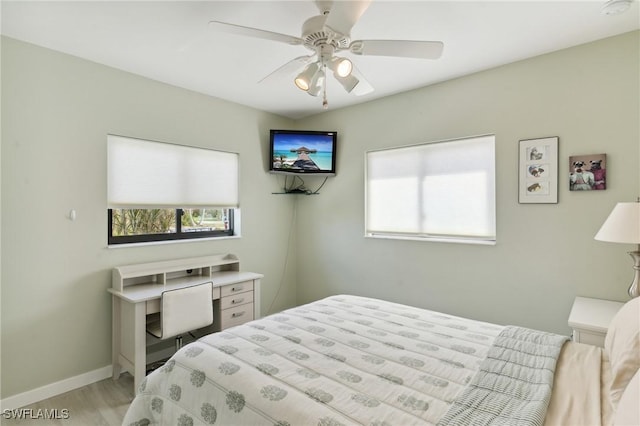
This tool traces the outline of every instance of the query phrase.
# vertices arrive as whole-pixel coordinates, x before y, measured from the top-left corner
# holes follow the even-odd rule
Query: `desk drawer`
[[[220,309],[224,310],[242,305],[253,302],[254,295],[254,291],[249,291],[238,294],[221,298],[220,303]]]
[[[246,281],[230,285],[224,286],[221,289],[221,297],[231,296],[236,294],[245,292],[249,291],[253,291],[253,281]]]
[[[232,308],[226,309],[221,311],[221,318],[220,325],[222,330],[231,327],[242,324],[249,321],[253,320],[253,316],[254,310],[253,303],[250,303]]]

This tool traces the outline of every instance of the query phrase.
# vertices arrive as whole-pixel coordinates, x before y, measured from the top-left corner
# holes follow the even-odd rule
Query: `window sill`
[[[460,244],[481,245],[495,246],[497,244],[495,240],[485,240],[475,239],[455,238],[432,237],[422,236],[407,236],[395,235],[373,234],[365,234],[365,238],[380,239],[406,240],[411,241],[429,242],[448,243]]]
[[[152,246],[172,244],[191,243],[201,242],[205,242],[234,239],[240,239],[242,235],[234,235],[232,236],[213,237],[207,238],[199,238],[189,239],[173,240],[159,241],[145,242],[133,243],[113,244],[107,245],[106,248],[111,249],[126,248],[148,246]]]

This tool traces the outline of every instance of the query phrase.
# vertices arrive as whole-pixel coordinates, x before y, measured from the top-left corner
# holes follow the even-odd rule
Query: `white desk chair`
[[[182,347],[182,334],[213,324],[212,287],[212,281],[204,284],[163,292],[161,298],[161,310],[159,316],[147,323],[147,331],[154,336],[163,340],[176,336],[176,351]]]

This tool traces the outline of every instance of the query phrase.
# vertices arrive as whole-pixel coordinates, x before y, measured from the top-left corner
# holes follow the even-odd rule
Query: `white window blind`
[[[366,207],[365,230],[367,236],[380,236],[406,238],[456,239],[494,241],[496,236],[495,201],[495,137],[491,135],[464,139],[366,152]]]
[[[107,140],[108,150],[108,208],[137,208],[238,207],[239,201],[238,193],[239,157],[237,153],[232,153],[150,141],[120,136],[109,135]]]

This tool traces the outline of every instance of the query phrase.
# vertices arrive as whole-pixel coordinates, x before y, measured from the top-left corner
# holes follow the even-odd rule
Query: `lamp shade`
[[[623,202],[617,204],[612,211],[594,238],[600,241],[635,244],[640,244],[640,202]]]

